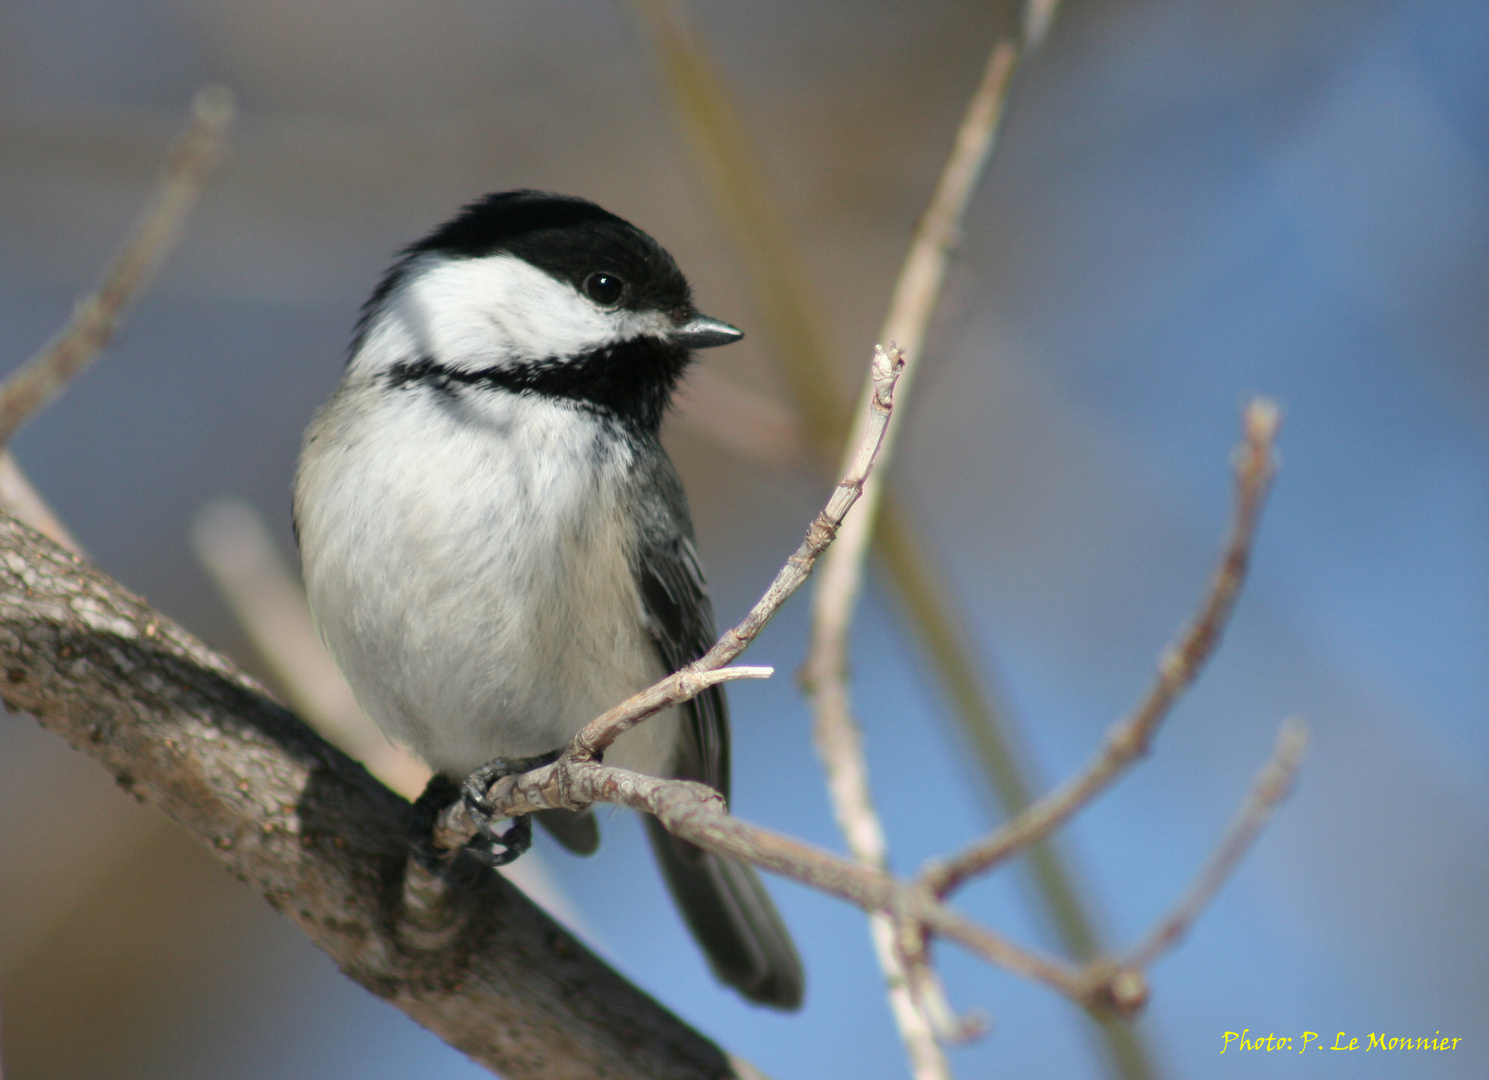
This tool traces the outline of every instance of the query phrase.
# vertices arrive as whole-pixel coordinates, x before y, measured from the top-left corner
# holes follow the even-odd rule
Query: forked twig
[[[956,913],[921,887],[729,815],[719,792],[697,782],[660,779],[588,761],[561,759],[551,765],[495,782],[486,799],[502,815],[523,814],[554,807],[573,808],[599,802],[621,805],[655,815],[670,832],[708,850],[727,855],[805,883],[869,911],[892,911],[937,935],[957,943],[987,961],[1079,1001],[1087,991],[1083,976],[1065,963],[1020,946]],[[464,813],[453,809],[442,815],[435,834],[438,845],[448,848],[462,844],[474,834]]]
[[[154,194],[131,235],[104,276],[97,289],[78,303],[69,321],[51,342],[0,385],[0,445],[7,443],[23,423],[57,396],[67,384],[93,361],[113,336],[121,316],[169,252],[207,177],[219,160],[233,112],[232,96],[222,87],[210,86],[198,92],[193,102],[191,120],[168,156]]]
[[[809,526],[805,538],[758,601],[739,624],[724,633],[707,654],[672,677],[683,682],[695,674],[717,671],[744,651],[784,603],[808,579],[824,551],[833,543],[846,517],[872,479],[874,466],[887,432],[904,363],[902,350],[876,348],[869,374],[874,391],[865,410],[870,417],[861,440],[823,510]],[[624,703],[593,721],[573,740],[573,757],[591,760],[638,721],[686,698],[663,694],[655,706],[648,701],[645,711],[631,716]],[[701,686],[687,696],[701,692]]]
[[[1244,410],[1244,442],[1238,451],[1235,517],[1230,536],[1197,619],[1160,658],[1157,678],[1131,714],[1111,727],[1103,750],[1083,771],[981,841],[949,859],[930,864],[921,875],[922,883],[942,897],[974,876],[979,875],[1058,828],[1147,751],[1156,730],[1214,650],[1226,624],[1248,568],[1256,528],[1275,470],[1273,447],[1281,416],[1274,402],[1257,398]]]
[[[1014,974],[1039,982],[1087,1008],[1131,1016],[1147,1002],[1147,985],[1141,968],[1172,938],[1171,924],[1186,927],[1237,861],[1245,846],[1230,837],[1177,911],[1154,933],[1163,943],[1155,950],[1147,946],[1125,962],[1102,961],[1082,970],[1019,945],[953,911],[927,889],[728,815],[720,793],[697,782],[660,779],[584,760],[570,760],[497,781],[487,796],[500,814],[522,814],[555,807],[576,807],[604,801],[655,815],[670,832],[709,850],[739,859],[809,885],[870,912],[885,912],[914,933],[939,936]],[[445,813],[435,838],[441,846],[454,849],[472,836],[463,813]],[[431,880],[427,874],[418,877],[420,894],[413,898],[429,922],[438,925],[438,896],[432,905],[427,898]],[[1255,800],[1242,814],[1247,842],[1258,831],[1266,813],[1255,809]],[[1268,811],[1286,786],[1269,770],[1264,785]],[[457,924],[433,940],[441,947],[460,930]]]
[[[753,676],[762,672],[728,667],[808,574],[869,476],[891,414],[898,359],[878,350],[875,359],[877,423],[872,426],[851,469],[759,603],[695,665],[654,685],[591,723],[553,764],[494,782],[485,796],[496,815],[515,816],[549,808],[579,809],[597,802],[622,805],[655,815],[669,831],[704,848],[791,878],[885,916],[897,935],[896,952],[905,962],[906,991],[922,1019],[943,1036],[966,1035],[976,1023],[954,1017],[928,963],[929,936],[942,937],[1013,973],[1041,983],[1093,1011],[1129,1016],[1146,1004],[1147,988],[1143,967],[1186,928],[1240,856],[1287,785],[1273,769],[1198,884],[1155,934],[1126,961],[1101,960],[1082,969],[1019,945],[951,910],[925,877],[906,883],[880,867],[864,865],[730,816],[719,792],[699,783],[650,777],[600,764],[598,754],[629,727],[725,678]],[[1170,698],[1183,688],[1218,635],[1220,622],[1240,582],[1263,493],[1272,471],[1272,441],[1278,423],[1275,407],[1255,402],[1246,413],[1246,439],[1238,464],[1240,518],[1219,577],[1197,619],[1150,699]],[[405,912],[417,925],[409,946],[441,948],[461,932],[444,914],[448,885],[411,859],[405,881]],[[436,822],[435,843],[453,855],[476,834],[476,827],[461,800],[445,810]],[[1288,779],[1296,767],[1295,741],[1284,740],[1281,768]],[[1138,710],[1144,719],[1161,710],[1155,705]],[[1132,744],[1130,732],[1118,744]]]

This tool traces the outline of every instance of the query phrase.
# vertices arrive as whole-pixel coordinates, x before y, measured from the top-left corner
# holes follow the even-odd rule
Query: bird
[[[306,590],[318,631],[363,709],[388,737],[411,748],[435,774],[424,800],[448,801],[460,781],[488,765],[549,760],[593,717],[705,653],[715,640],[714,618],[681,477],[659,438],[664,415],[695,350],[737,342],[743,332],[696,310],[688,281],[665,249],[642,229],[580,197],[517,189],[485,195],[400,253],[372,292],[355,326],[342,381],[307,427],[295,476],[293,510]],[[672,896],[716,977],[752,1002],[784,1010],[801,1007],[804,969],[789,932],[754,868],[679,840],[644,814],[651,847]],[[699,781],[730,796],[729,707],[721,685],[626,732],[605,753],[605,763],[655,776]],[[586,855],[600,842],[594,813],[553,810],[535,816],[567,849]]]

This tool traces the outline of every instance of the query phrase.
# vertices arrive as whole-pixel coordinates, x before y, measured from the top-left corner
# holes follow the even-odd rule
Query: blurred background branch
[[[813,629],[801,676],[813,705],[815,745],[826,770],[828,788],[836,816],[851,853],[863,865],[888,871],[889,857],[883,828],[872,798],[860,729],[852,710],[849,685],[849,628],[862,582],[863,564],[884,485],[882,468],[868,478],[857,513],[844,523],[813,590]],[[940,294],[946,264],[972,194],[993,147],[1017,51],[1015,44],[1002,38],[993,47],[981,81],[970,100],[935,189],[920,220],[899,273],[880,341],[901,350],[907,375],[918,365],[926,330]],[[951,1075],[938,1041],[961,1025],[936,1025],[942,994],[928,963],[914,982],[909,977],[898,944],[894,918],[886,912],[870,916],[870,931],[915,1080],[937,1080]],[[848,438],[848,451],[862,439],[877,389],[868,382]],[[892,458],[894,424],[880,452],[883,466]],[[907,392],[914,381],[901,378]]]
[[[381,781],[407,799],[416,799],[429,779],[429,770],[408,752],[389,742],[364,715],[315,631],[302,586],[283,561],[257,512],[241,501],[223,499],[208,505],[197,518],[192,534],[193,547],[290,706],[325,737],[363,764]]]
[[[199,91],[193,102],[191,120],[170,152],[155,190],[135,229],[105,273],[98,289],[78,302],[70,320],[38,355],[8,377],[0,393],[0,447],[7,443],[21,424],[58,394],[68,382],[91,363],[115,333],[120,318],[174,246],[181,227],[222,154],[234,109],[231,96],[223,87],[211,86]]]

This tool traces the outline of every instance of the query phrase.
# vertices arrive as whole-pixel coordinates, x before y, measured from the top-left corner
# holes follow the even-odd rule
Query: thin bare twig
[[[927,935],[941,936],[1014,973],[1042,983],[1098,1014],[1130,1016],[1147,1003],[1147,983],[1140,965],[1101,959],[1080,970],[1016,944],[948,909],[930,871],[914,882],[900,882],[883,868],[847,860],[730,816],[719,793],[698,783],[657,779],[601,765],[596,756],[615,735],[664,707],[684,700],[733,669],[708,668],[701,660],[699,669],[666,679],[590,724],[554,764],[497,781],[486,794],[495,812],[508,817],[556,807],[578,809],[596,802],[614,803],[654,814],[669,831],[706,849],[738,858],[848,900],[870,913],[882,913],[903,937],[893,945],[908,962],[906,992],[944,1029],[963,1032],[968,1024],[952,1016],[925,957]],[[1245,441],[1238,456],[1238,516],[1219,572],[1197,620],[1161,668],[1160,680],[1131,720],[1121,723],[1092,771],[1107,779],[1145,744],[1175,696],[1187,686],[1214,645],[1242,580],[1263,499],[1274,470],[1273,443],[1279,422],[1276,406],[1257,400],[1245,411]],[[741,626],[725,634],[706,658],[722,664],[734,658],[802,579],[863,486],[891,413],[894,365],[880,349],[875,360],[883,392],[874,402],[882,419],[797,552]],[[405,888],[406,906],[415,922],[437,924],[448,896],[445,887],[411,861]],[[1182,930],[1244,848],[1232,838],[1224,844],[1213,866],[1171,922]],[[475,825],[460,801],[441,814],[434,839],[441,848],[455,852],[475,834]],[[1263,815],[1251,811],[1244,817],[1246,840],[1259,828]],[[1052,812],[1067,816],[1077,808],[1060,801]],[[1078,777],[1066,789],[1088,790],[1090,781]],[[1278,798],[1275,781],[1265,788],[1269,800]],[[1164,940],[1177,931],[1159,928]]]
[[[1258,398],[1247,406],[1243,417],[1244,441],[1238,450],[1235,518],[1230,537],[1195,622],[1161,656],[1157,678],[1131,714],[1112,726],[1103,749],[1083,771],[980,842],[952,858],[929,865],[920,878],[932,891],[943,896],[970,878],[986,871],[1061,825],[1112,782],[1148,749],[1156,730],[1214,650],[1225,627],[1248,568],[1252,544],[1266,496],[1275,472],[1273,445],[1281,418],[1275,403]]]
[[[131,235],[95,291],[78,303],[70,320],[47,346],[0,385],[0,445],[7,443],[23,423],[57,396],[65,386],[92,362],[114,334],[120,318],[170,250],[208,175],[219,161],[233,111],[232,96],[222,87],[210,86],[198,92],[193,102],[191,120],[169,155],[154,194]]]
[[[1278,806],[1291,791],[1307,745],[1307,729],[1300,718],[1282,724],[1272,758],[1257,776],[1247,800],[1231,824],[1225,836],[1197,878],[1174,908],[1123,961],[1125,967],[1145,969],[1184,938],[1195,921],[1236,868]]]
[[[744,677],[749,669],[716,667],[735,658],[807,574],[868,478],[892,411],[896,362],[878,349],[874,366],[881,391],[873,403],[881,422],[871,429],[853,464],[803,542],[753,610],[698,663],[640,693],[585,727],[555,763],[495,782],[485,795],[495,814],[511,817],[549,808],[579,809],[600,801],[653,813],[669,831],[702,847],[779,873],[883,915],[906,935],[897,949],[907,955],[919,1000],[944,1030],[965,1031],[969,1023],[953,1018],[924,956],[926,934],[947,938],[1004,969],[1042,983],[1090,1009],[1128,1017],[1147,1001],[1147,985],[1140,968],[1103,960],[1077,972],[1067,964],[1015,944],[948,909],[926,879],[901,883],[883,868],[847,860],[730,816],[719,793],[702,784],[644,776],[599,764],[598,754],[629,727],[727,677]],[[1241,493],[1238,520],[1219,579],[1197,622],[1164,670],[1164,690],[1149,696],[1171,698],[1186,686],[1214,641],[1242,577],[1263,494],[1273,471],[1272,443],[1279,420],[1274,406],[1258,401],[1246,410],[1246,441],[1238,466]],[[411,860],[405,884],[405,906],[416,923],[438,926],[448,890]],[[461,801],[444,810],[436,825],[435,844],[453,853],[475,835],[476,827]],[[455,930],[425,930],[438,943]],[[1138,710],[1146,718],[1155,707]]]
[[[993,963],[1042,982],[1077,1000],[1087,987],[1067,966],[1019,947],[953,913],[925,890],[899,882],[881,868],[856,865],[787,837],[730,817],[718,792],[698,783],[661,780],[598,764],[598,755],[629,728],[727,678],[750,677],[769,669],[723,668],[744,650],[789,596],[803,584],[870,478],[893,411],[895,385],[902,363],[898,350],[890,352],[877,348],[871,372],[876,390],[869,407],[872,420],[842,479],[800,546],[742,622],[724,634],[703,658],[606,712],[581,731],[553,764],[496,781],[485,795],[495,814],[513,816],[556,807],[580,809],[594,802],[616,803],[655,814],[671,832],[704,847],[814,885],[871,911],[891,912],[963,945]],[[434,843],[448,851],[458,851],[478,830],[462,799],[442,812],[435,826]],[[411,860],[405,895],[410,905],[423,912],[437,910],[445,897],[442,884]]]
[[[501,814],[522,814],[553,807],[576,807],[604,801],[655,815],[670,832],[707,849],[739,859],[812,886],[871,912],[884,912],[917,934],[942,936],[996,966],[1045,985],[1087,1009],[1131,1017],[1147,1003],[1147,983],[1137,961],[1100,961],[1079,972],[1064,962],[1022,947],[954,912],[921,884],[902,882],[880,869],[867,867],[729,815],[718,792],[696,782],[665,780],[582,760],[570,760],[498,781],[487,796]],[[1259,786],[1267,803],[1262,811],[1251,804],[1201,879],[1173,916],[1157,932],[1165,945],[1176,931],[1168,928],[1170,921],[1186,927],[1244,850],[1285,788],[1296,765],[1291,749],[1283,756],[1285,775],[1270,769]],[[457,848],[473,834],[456,823],[466,821],[463,815],[446,815],[435,838],[442,847]],[[955,1034],[978,1021],[958,1020],[946,1009],[941,1022]],[[914,964],[911,972],[924,972],[924,964]]]
[[[863,865],[887,869],[888,855],[882,825],[873,805],[858,726],[852,715],[847,668],[848,633],[883,485],[882,471],[871,480],[863,501],[828,558],[814,593],[812,639],[802,678],[813,703],[815,744],[825,769],[835,816],[855,858]],[[902,266],[881,337],[905,349],[909,373],[920,356],[927,327],[936,305],[950,252],[956,244],[967,205],[991,151],[1020,48],[1006,38],[994,45],[981,81],[966,110],[949,157]],[[929,963],[915,963],[913,979],[907,971],[892,916],[882,913],[871,916],[871,936],[916,1080],[934,1080],[951,1075],[937,1039],[940,1008],[921,1008],[944,1000]],[[863,422],[861,412],[848,446],[854,446]],[[941,1023],[946,1032],[962,1030],[965,1025]],[[892,452],[892,433],[882,453]]]
[[[729,815],[719,792],[701,783],[655,778],[582,759],[561,757],[556,763],[493,783],[486,798],[500,815],[517,815],[555,807],[573,808],[599,802],[621,805],[655,815],[669,831],[706,849],[740,859],[847,900],[866,911],[893,912],[1011,972],[1042,983],[1080,1003],[1090,991],[1086,980],[1067,964],[1018,945],[956,913],[923,888]],[[435,840],[442,848],[455,849],[475,834],[467,814],[452,807],[437,822]]]
[[[885,438],[904,361],[900,350],[877,348],[871,366],[871,380],[874,390],[865,408],[870,417],[860,440],[827,504],[808,528],[805,538],[758,601],[739,624],[724,633],[704,657],[591,722],[577,736],[565,754],[581,760],[592,760],[618,737],[646,717],[701,693],[705,686],[694,681],[705,673],[714,672],[731,662],[744,651],[784,603],[809,578],[821,554],[833,543],[847,514],[872,478],[874,465]]]

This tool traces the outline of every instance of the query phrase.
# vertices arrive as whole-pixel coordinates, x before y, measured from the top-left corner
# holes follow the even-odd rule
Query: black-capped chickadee
[[[307,429],[295,485],[295,516],[308,594],[320,633],[364,709],[387,735],[412,747],[439,776],[458,781],[494,758],[535,758],[559,750],[593,717],[703,654],[714,642],[714,622],[682,484],[658,437],[662,416],[694,349],[728,344],[742,332],[694,310],[687,281],[667,252],[643,231],[585,200],[530,190],[485,196],[402,254],[375,289],[357,327],[343,381]],[[651,844],[675,900],[718,977],[753,1001],[789,1010],[801,1005],[804,979],[795,947],[754,869],[680,842],[647,816]],[[729,729],[724,688],[718,685],[688,704],[652,718],[619,738],[605,762],[651,775],[699,780],[729,795]],[[585,854],[599,842],[594,815],[548,810],[538,817],[567,847]]]

